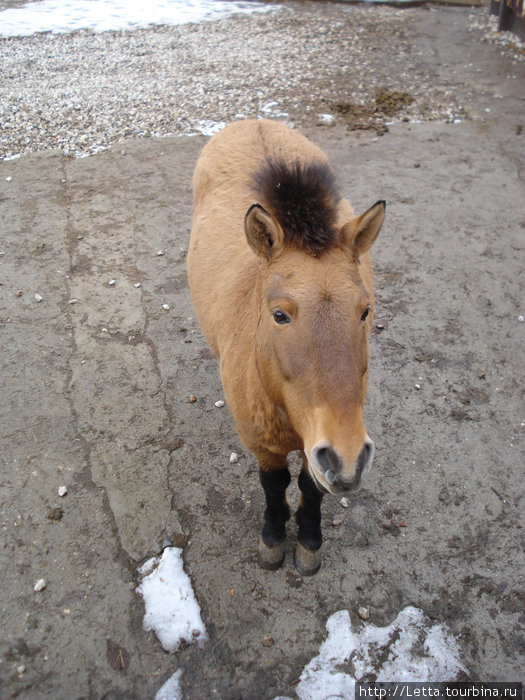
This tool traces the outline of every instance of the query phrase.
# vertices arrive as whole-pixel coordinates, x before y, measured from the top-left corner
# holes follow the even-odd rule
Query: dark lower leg
[[[321,546],[322,542],[321,519],[321,507],[323,495],[316,487],[306,468],[303,467],[298,480],[299,487],[302,495],[299,507],[296,513],[296,521],[299,527],[298,536],[298,540],[302,546],[308,550],[318,550]]]
[[[285,493],[291,479],[288,469],[284,468],[268,471],[260,470],[260,480],[264,490],[266,502],[266,508],[264,514],[264,522],[262,530],[262,539],[265,545],[269,547],[274,547],[280,544],[285,540],[286,534],[286,523],[290,516],[290,510],[286,500]]]

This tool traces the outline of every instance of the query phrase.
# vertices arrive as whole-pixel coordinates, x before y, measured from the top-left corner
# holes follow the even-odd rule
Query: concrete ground
[[[43,152],[0,163],[1,445],[0,449],[1,583],[0,697],[5,698],[151,698],[169,676],[181,667],[184,698],[270,698],[293,693],[303,666],[317,653],[329,614],[346,607],[357,625],[357,607],[367,605],[373,624],[387,625],[406,604],[416,605],[457,634],[469,679],[524,681],[523,444],[523,252],[525,233],[525,65],[468,30],[467,9],[445,9],[430,14],[422,8],[415,16],[416,42],[424,47],[439,79],[461,88],[471,119],[458,123],[397,124],[380,138],[373,132],[348,132],[343,123],[304,130],[331,156],[344,191],[360,212],[379,198],[388,200],[387,221],[373,252],[377,297],[366,424],[377,450],[374,467],[347,510],[327,496],[324,506],[325,551],[322,570],[309,580],[299,577],[292,564],[293,525],[285,567],[272,573],[258,569],[255,552],[263,505],[254,459],[241,447],[227,409],[213,406],[222,395],[217,366],[196,325],[186,284],[185,259],[192,213],[191,174],[205,137],[129,140],[88,159],[67,159],[57,152]],[[143,603],[135,592],[137,564],[159,551],[165,534],[184,549],[185,564],[201,607],[209,639],[203,647],[191,646],[171,656],[142,627]],[[35,593],[32,586],[43,576],[47,588]],[[237,465],[228,463],[232,450],[241,454]]]

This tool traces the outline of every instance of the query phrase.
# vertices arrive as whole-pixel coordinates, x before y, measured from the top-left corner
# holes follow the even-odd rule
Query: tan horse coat
[[[381,201],[358,218],[345,198],[327,199],[333,206],[336,237],[326,250],[308,251],[296,241],[287,241],[277,215],[271,213],[272,202],[262,201],[253,177],[270,161],[276,160],[288,166],[318,164],[331,170],[326,154],[299,133],[273,121],[249,120],[233,123],[210,140],[203,150],[194,173],[194,217],[188,256],[189,285],[197,318],[209,345],[219,360],[225,397],[244,445],[253,451],[263,472],[286,469],[286,454],[292,450],[305,450],[305,466],[319,489],[335,492],[355,488],[372,460],[373,446],[367,435],[362,416],[368,373],[368,337],[373,315],[373,274],[368,250],[380,230],[385,208]]]

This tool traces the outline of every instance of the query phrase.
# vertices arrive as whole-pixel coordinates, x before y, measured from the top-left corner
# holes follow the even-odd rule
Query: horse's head
[[[314,252],[289,241],[276,217],[259,205],[252,206],[246,215],[245,228],[248,243],[261,259],[258,287],[259,316],[256,340],[257,367],[265,390],[278,407],[284,411],[303,445],[311,474],[318,488],[335,494],[359,488],[361,478],[372,463],[374,448],[363,423],[363,411],[368,379],[368,338],[373,316],[373,297],[370,265],[361,263],[379,233],[384,217],[384,202],[378,202],[361,216],[352,219],[338,229],[331,243],[323,250]]]

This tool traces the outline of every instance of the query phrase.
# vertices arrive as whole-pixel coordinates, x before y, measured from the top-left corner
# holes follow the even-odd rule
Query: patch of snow
[[[226,126],[226,122],[217,122],[210,120],[200,120],[196,123],[195,127],[200,134],[207,136],[211,136],[220,131]]]
[[[182,674],[182,669],[180,669],[172,675],[157,692],[155,696],[155,700],[182,700],[182,691],[180,687],[180,681]]]
[[[286,112],[282,112],[278,111],[278,102],[274,101],[271,101],[266,103],[260,107],[260,111],[262,112],[265,117],[271,117],[286,118],[290,115]]]
[[[91,148],[89,152],[87,152],[75,151],[74,156],[80,158],[86,158],[97,153],[102,152],[107,150],[107,146],[101,145],[100,145],[92,148]]]
[[[40,32],[66,33],[84,29],[100,32],[112,30],[127,30],[154,25],[177,25],[223,18],[235,13],[240,13],[268,11],[271,7],[261,2],[209,0],[150,0],[146,4],[141,0],[43,0],[37,3],[32,2],[0,11],[0,36],[27,36]]]
[[[182,549],[174,547],[166,547],[160,557],[155,557],[147,561],[138,571],[142,579],[136,590],[144,598],[145,612],[143,624],[145,631],[153,630],[165,650],[173,654],[183,641],[189,644],[196,641],[203,642],[207,637],[205,628],[201,618],[200,608],[193,591],[190,579],[183,569]]]
[[[275,101],[271,101],[261,106],[261,111],[266,114],[271,114],[274,110],[274,108],[278,106],[278,103]]]
[[[455,639],[446,627],[438,624],[432,625],[422,611],[410,605],[400,612],[394,621],[385,628],[367,624],[357,632],[353,632],[349,613],[346,609],[335,613],[327,620],[328,639],[321,645],[319,653],[303,670],[296,691],[299,700],[327,700],[334,697],[341,697],[354,700],[354,682],[372,675],[379,682],[420,681],[453,681],[464,668],[460,660],[459,648]]]

